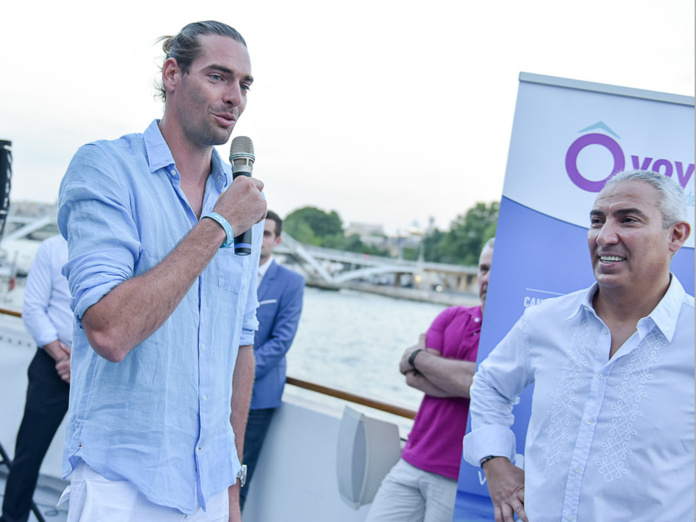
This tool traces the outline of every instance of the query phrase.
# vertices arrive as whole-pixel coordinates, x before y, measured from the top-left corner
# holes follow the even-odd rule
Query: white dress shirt
[[[43,346],[58,339],[70,348],[72,346],[73,332],[73,314],[70,307],[70,296],[67,279],[61,273],[63,265],[68,261],[68,250],[67,243],[62,236],[58,235],[46,240],[40,245],[27,278],[24,297],[23,312],[23,318],[26,329],[34,339],[39,347]]]
[[[259,266],[258,270],[257,281],[257,291],[259,287],[263,278],[272,264],[274,260],[273,255],[270,255],[266,262]]]
[[[525,451],[525,509],[531,521],[621,521],[672,522],[694,520],[694,297],[687,295],[673,274],[668,292],[649,316],[639,320],[637,330],[609,360],[611,334],[591,305],[596,286],[548,301],[529,309],[477,370],[471,390],[472,431],[464,439],[464,458],[474,466],[486,455],[506,456],[512,460],[515,454],[515,436],[509,427],[513,423],[512,408],[527,385],[535,383]]]

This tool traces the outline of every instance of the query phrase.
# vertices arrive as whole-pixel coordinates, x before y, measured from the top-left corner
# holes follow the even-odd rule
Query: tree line
[[[422,237],[422,245],[401,248],[401,252],[404,259],[416,260],[422,253],[424,261],[472,266],[477,264],[480,251],[487,240],[495,236],[499,207],[499,202],[484,203],[480,202],[462,214],[457,216],[452,222],[448,230],[431,229]],[[390,256],[390,251],[387,247],[387,238],[384,236],[384,246],[364,244],[358,234],[345,235],[343,223],[338,213],[334,210],[327,212],[312,206],[306,206],[292,212],[284,219],[284,230],[299,242],[323,247],[372,255]]]

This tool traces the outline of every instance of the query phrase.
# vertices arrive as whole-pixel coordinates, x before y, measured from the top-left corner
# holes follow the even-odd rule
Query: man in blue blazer
[[[290,347],[295,336],[301,312],[305,282],[303,276],[278,264],[273,258],[273,251],[281,242],[282,221],[278,215],[269,210],[264,225],[264,234],[260,257],[257,292],[259,303],[257,314],[259,326],[254,343],[256,369],[255,380],[245,437],[243,462],[247,467],[247,478],[245,487],[241,489],[240,502],[243,507],[262,445],[275,410],[281,403],[281,399],[286,379],[286,354]]]

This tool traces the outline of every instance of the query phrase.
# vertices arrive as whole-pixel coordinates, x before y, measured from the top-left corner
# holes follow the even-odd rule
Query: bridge
[[[285,257],[305,275],[308,285],[331,289],[350,288],[398,297],[449,304],[475,304],[477,300],[477,268],[420,261],[410,261],[323,248],[300,243],[284,232],[281,243],[275,253]],[[26,274],[42,240],[58,233],[56,222],[56,213],[53,209],[44,215],[27,217],[9,215],[4,236],[0,245],[0,254],[4,254],[0,267],[0,278],[11,273]]]
[[[351,287],[350,283],[365,282],[375,285],[399,287],[405,286],[422,291],[430,291],[435,290],[477,295],[477,267],[472,267],[417,261],[410,261],[329,249],[299,243],[286,233],[282,233],[282,241],[276,252],[283,255],[299,266],[307,278],[308,284],[332,288]]]

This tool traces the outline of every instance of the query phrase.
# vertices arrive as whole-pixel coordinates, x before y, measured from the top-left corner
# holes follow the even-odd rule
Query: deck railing
[[[414,419],[416,415],[415,411],[359,395],[344,391],[288,376],[286,380],[287,384],[289,384],[325,395],[337,398],[389,413],[410,419]]]

